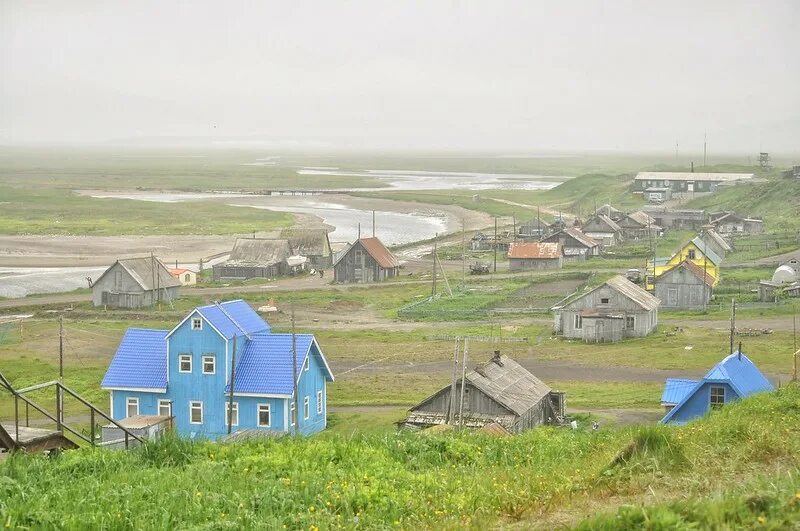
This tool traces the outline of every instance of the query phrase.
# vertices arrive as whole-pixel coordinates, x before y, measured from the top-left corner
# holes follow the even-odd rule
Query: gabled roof
[[[656,309],[662,301],[637,285],[631,282],[621,275],[616,275],[605,282],[596,286],[589,290],[582,293],[576,293],[567,297],[551,309],[558,310],[563,308],[577,300],[585,297],[604,286],[608,286],[619,293],[632,301],[645,310],[650,311]]]
[[[675,405],[681,402],[687,394],[689,394],[696,386],[699,380],[676,378],[667,378],[664,390],[662,394],[661,401],[662,405]]]
[[[196,308],[197,312],[201,314],[207,321],[227,339],[231,339],[234,336],[251,335],[270,331],[270,326],[243,300],[220,302]]]
[[[657,180],[680,181],[730,181],[745,180],[753,178],[755,174],[749,173],[714,173],[692,172],[639,172],[634,180]]]
[[[656,226],[655,219],[650,216],[645,212],[641,210],[632,213],[628,215],[629,218],[640,224],[644,227],[650,226],[652,228]]]
[[[722,258],[718,255],[698,236],[692,239],[691,242],[693,244],[712,262],[716,265],[720,265],[722,262]]]
[[[133,258],[119,259],[102,274],[94,283],[97,284],[115,265],[119,264],[143,290],[148,291],[182,286],[181,284],[157,258],[151,257],[142,257],[138,258]]]
[[[701,380],[697,381],[695,385],[682,399],[660,422],[667,423],[697,391],[706,383],[728,383],[740,399],[758,392],[771,391],[775,388],[772,385],[749,358],[739,351],[729,355],[711,369]]]
[[[289,228],[281,230],[280,237],[287,240],[294,253],[303,256],[311,256],[328,255],[331,253],[328,232],[325,228],[311,229]]]
[[[586,248],[598,247],[599,243],[578,229],[574,228],[566,228],[549,236],[543,240],[548,242],[553,241],[558,241],[561,233],[571,237]]]
[[[166,342],[167,330],[161,330],[129,328],[125,333],[101,383],[102,389],[136,389],[159,390],[167,389],[167,359]]]
[[[389,251],[377,237],[369,237],[367,238],[361,238],[357,241],[378,264],[381,267],[387,269],[398,268],[400,264],[396,257]],[[355,243],[351,248],[340,256],[336,263],[340,261],[350,252],[355,245]]]
[[[502,405],[518,415],[523,415],[551,392],[551,388],[509,357],[502,355],[479,365],[465,376],[466,380]]]
[[[509,246],[507,257],[514,259],[556,259],[562,256],[561,245],[558,243],[548,243],[536,242],[531,243],[513,242]]]
[[[656,278],[656,284],[663,282],[667,275],[679,269],[685,269],[706,285],[710,287],[714,286],[717,280],[712,273],[700,266],[689,260],[684,260],[684,261],[664,272]]]
[[[294,385],[292,378],[293,369],[292,356],[292,334],[279,334],[266,333],[255,335],[247,342],[239,362],[236,364],[234,393],[245,393],[292,396]],[[334,377],[312,334],[296,334],[297,369],[299,378],[312,344],[316,345],[322,358],[322,365],[328,380],[333,381]],[[230,392],[229,383],[224,391]]]
[[[284,239],[269,239],[239,238],[235,242],[229,258],[224,265],[237,266],[266,267],[283,262],[286,258],[292,254],[291,248],[288,241]]]
[[[523,227],[532,229],[541,230],[549,227],[549,224],[539,218],[533,218],[520,224],[518,229],[524,228]]]
[[[713,229],[709,229],[704,232],[702,237],[709,239],[714,242],[722,249],[727,252],[732,251],[731,247],[725,239],[717,232]]]
[[[595,224],[604,225],[608,227],[612,232],[621,232],[622,230],[620,226],[608,216],[603,214],[597,214],[587,221],[584,225],[584,231],[586,226],[586,225]]]

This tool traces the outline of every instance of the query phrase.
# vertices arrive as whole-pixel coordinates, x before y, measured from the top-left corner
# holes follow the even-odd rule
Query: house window
[[[296,422],[296,409],[294,400],[292,400],[290,408],[290,426],[294,426]]]
[[[608,304],[609,302],[609,298],[601,298],[600,302],[602,303],[600,304]]]
[[[304,419],[309,419],[310,415],[310,401],[308,396],[307,395],[304,399],[303,408]]]
[[[230,403],[226,401],[225,410],[225,424],[227,427],[230,417],[230,426],[238,426],[239,422],[239,406],[238,402],[234,402],[232,409]],[[233,413],[229,416],[229,413]]]
[[[128,397],[126,403],[126,417],[131,417],[135,416],[139,414],[139,399],[134,397]]]
[[[626,328],[627,330],[631,330],[635,329],[635,316],[626,316],[625,321]]]
[[[692,260],[696,259],[696,253],[694,249],[689,249],[688,252],[688,258]]]
[[[323,413],[323,393],[320,389],[320,391],[317,391],[317,414],[319,415]]]
[[[724,404],[725,400],[725,391],[724,387],[718,386],[710,386],[710,404],[711,408],[719,408]]]
[[[574,328],[577,329],[582,329],[582,316],[578,314],[577,313],[574,317]]]
[[[171,402],[168,400],[159,400],[158,405],[158,412],[159,416],[172,416],[171,407]]]
[[[190,424],[203,424],[203,405],[202,401],[189,401],[190,417]]]
[[[189,354],[182,354],[179,358],[179,373],[192,373],[192,356]]]
[[[202,359],[202,370],[203,374],[211,374],[211,375],[215,374],[215,356],[211,355],[205,355]]]
[[[186,273],[184,277],[184,281],[189,283],[191,278],[189,273]]]
[[[193,318],[192,321],[192,330],[202,330],[202,319],[200,318]]]
[[[307,357],[304,363],[304,371],[306,371],[306,373],[309,369],[310,363],[308,358]]]
[[[260,427],[270,427],[271,423],[271,412],[269,404],[258,404],[257,409],[257,425]]]

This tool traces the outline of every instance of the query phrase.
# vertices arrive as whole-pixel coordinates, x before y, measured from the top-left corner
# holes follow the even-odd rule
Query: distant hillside
[[[597,174],[586,174],[567,181],[543,193],[542,198],[543,204],[562,204],[565,208],[576,214],[579,210],[583,215],[594,210],[595,205],[600,206],[607,203],[624,210],[633,209],[644,204],[643,198],[632,195],[630,188],[634,175],[630,174],[611,175]]]
[[[469,433],[406,433],[347,437],[325,434],[310,438],[251,441],[227,445],[170,438],[130,452],[85,449],[66,452],[56,458],[20,454],[0,461],[0,520],[6,528],[127,529],[222,528],[305,529],[360,528],[440,529],[506,527],[551,529],[579,525],[586,529],[673,529],[796,528],[800,520],[800,386],[788,385],[778,391],[732,404],[684,427],[651,426],[591,429],[539,428],[511,438]]]

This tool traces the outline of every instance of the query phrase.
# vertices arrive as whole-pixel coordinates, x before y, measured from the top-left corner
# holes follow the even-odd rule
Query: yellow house
[[[657,278],[667,271],[687,260],[701,268],[714,278],[714,287],[718,283],[720,276],[720,267],[723,259],[718,255],[699,237],[696,237],[688,242],[677,252],[669,258],[657,258],[655,261],[655,277]],[[647,265],[647,269],[645,274],[646,282],[645,281],[646,289],[653,290],[653,281],[654,265],[651,259]]]

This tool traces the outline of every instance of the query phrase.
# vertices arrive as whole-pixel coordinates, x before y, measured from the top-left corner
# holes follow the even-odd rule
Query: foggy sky
[[[539,150],[674,150],[676,139],[683,150],[702,149],[704,130],[716,152],[800,151],[800,1],[577,2],[547,1],[307,2],[137,1],[115,2],[0,0],[0,143],[55,142],[104,142],[127,138],[156,142],[158,137],[190,137],[270,143],[289,146],[418,149],[480,149],[531,152]]]

